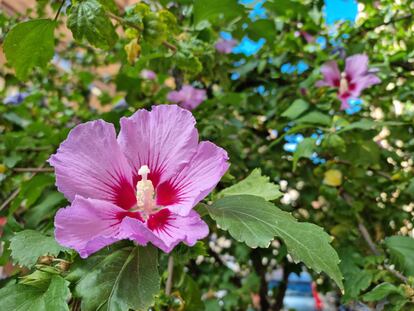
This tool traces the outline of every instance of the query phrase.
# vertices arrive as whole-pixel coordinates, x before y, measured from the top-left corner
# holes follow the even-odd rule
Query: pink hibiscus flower
[[[380,83],[380,79],[374,74],[368,71],[368,56],[363,54],[356,54],[346,59],[345,71],[341,73],[338,68],[337,61],[328,61],[321,67],[321,71],[324,77],[324,79],[317,82],[316,87],[329,86],[338,88],[338,97],[341,101],[341,111],[349,108],[348,100],[352,98],[358,98],[363,90],[375,84]]]
[[[232,53],[233,48],[239,43],[236,40],[232,39],[220,39],[215,45],[216,50],[220,53],[224,54],[228,54]]]
[[[167,96],[167,100],[180,105],[182,107],[189,110],[193,110],[203,102],[207,98],[206,94],[206,90],[202,89],[197,89],[190,85],[184,85],[180,91],[173,91],[169,92]]]
[[[195,120],[190,112],[175,105],[163,105],[152,108],[152,111],[140,110],[130,117],[121,119],[121,129],[117,138],[114,126],[102,120],[92,121],[76,126],[60,146],[56,154],[52,155],[48,162],[55,168],[57,187],[72,204],[58,211],[55,218],[55,237],[61,245],[74,249],[84,258],[104,247],[122,239],[130,239],[141,245],[146,245],[149,241],[166,252],[170,252],[178,243],[183,242],[191,246],[208,235],[208,227],[192,208],[211,192],[228,168],[228,159],[226,151],[207,141],[198,142],[198,133],[195,127]]]
[[[151,80],[155,80],[157,77],[156,73],[154,71],[146,69],[144,69],[140,72],[140,76],[142,79]]]

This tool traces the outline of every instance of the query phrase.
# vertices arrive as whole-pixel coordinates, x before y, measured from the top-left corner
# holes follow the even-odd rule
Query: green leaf
[[[346,147],[345,140],[338,135],[336,134],[327,134],[322,141],[322,147],[326,149],[331,148],[337,150],[341,152],[345,152],[346,151]]]
[[[377,122],[373,120],[366,119],[362,119],[358,121],[345,126],[338,131],[338,133],[340,133],[355,129],[369,130],[373,129],[377,126]]]
[[[248,34],[251,39],[256,41],[260,39],[261,38],[265,38],[267,42],[272,42],[274,39],[276,35],[276,30],[274,22],[270,20],[264,19],[260,19],[250,24],[246,30]]]
[[[380,159],[380,155],[381,155],[379,146],[375,142],[371,140],[356,143],[352,143],[346,146],[345,152],[340,152],[340,157],[351,163],[355,166],[362,166],[366,167],[370,166],[374,166],[379,163]]]
[[[255,168],[252,172],[248,177],[236,184],[221,191],[220,194],[221,196],[242,195],[242,194],[259,196],[269,201],[279,198],[282,194],[279,190],[280,187],[269,181],[269,177],[262,175],[260,168]]]
[[[393,236],[385,239],[385,244],[391,256],[392,261],[398,268],[402,272],[410,276],[414,276],[414,239],[410,237],[404,236]]]
[[[7,35],[4,42],[4,50],[8,61],[15,70],[17,77],[22,80],[26,79],[30,70],[37,66],[41,67],[45,67],[52,58],[54,54],[54,31],[56,26],[56,22],[50,19],[37,19],[17,24],[11,29]]]
[[[184,302],[184,310],[189,311],[194,311],[205,310],[205,305],[201,298],[202,293],[196,281],[185,272],[180,280],[174,287],[179,288],[180,295]]]
[[[13,152],[11,155],[5,158],[3,163],[8,167],[11,168],[15,167],[17,163],[19,163],[22,159],[22,155],[16,154],[18,153]]]
[[[274,12],[278,15],[282,16],[295,15],[301,15],[303,16],[307,15],[309,11],[308,8],[299,1],[285,0],[269,0],[265,3],[264,7]]]
[[[41,288],[28,285],[16,284],[4,287],[0,291],[0,304],[2,310],[25,311],[25,310],[32,311],[69,311],[67,301],[70,295],[70,291],[68,287],[69,282],[65,281],[62,277],[55,275],[51,279],[49,285],[45,288]]]
[[[19,126],[23,128],[28,127],[26,126],[30,125],[31,121],[21,117],[15,113],[11,112],[7,113],[2,114],[2,117],[10,122]]]
[[[378,127],[389,126],[397,126],[404,125],[404,123],[403,122],[399,122],[383,121],[385,122],[376,121],[368,119],[362,119],[358,121],[350,124],[344,127],[337,131],[337,133],[341,133],[356,129],[366,130],[370,130],[374,129]]]
[[[309,104],[305,101],[301,99],[296,99],[289,108],[284,111],[281,116],[293,120],[291,119],[295,119],[309,108]]]
[[[326,126],[330,126],[331,124],[331,119],[329,116],[318,111],[313,111],[296,120],[294,121],[298,124],[307,123],[314,124],[318,124]]]
[[[119,12],[118,7],[115,1],[116,0],[99,0],[99,3],[106,9],[110,11],[115,14],[117,14]]]
[[[408,183],[406,188],[404,189],[404,193],[411,197],[413,200],[414,198],[414,178],[411,178]]]
[[[60,205],[61,203],[65,202],[65,198],[61,193],[57,192],[53,192],[48,194],[45,199],[38,204],[30,208],[25,215],[26,219],[26,227],[30,227],[34,228],[39,225],[39,223],[46,219],[54,217],[56,207]]]
[[[199,256],[208,256],[208,255],[205,244],[201,241],[198,241],[194,246],[190,247],[187,246],[182,243],[178,244],[173,250],[171,254],[173,255],[175,260],[175,264],[179,264],[184,265],[188,263],[191,259],[195,259]]]
[[[52,186],[54,182],[54,177],[50,174],[43,174],[41,175],[37,175],[27,181],[22,183],[20,192],[17,198],[13,202],[9,210],[9,214],[11,214],[20,206],[23,201],[25,201],[25,207],[29,207],[37,201],[47,187]]]
[[[112,23],[108,16],[107,16],[104,8],[97,0],[88,0],[84,1],[78,2],[71,7],[67,21],[67,25],[71,30],[75,39],[79,41],[86,39],[91,44],[98,48],[107,49],[111,48],[116,43],[118,36]]]
[[[311,138],[306,138],[301,141],[297,147],[296,151],[294,152],[293,159],[293,170],[296,170],[298,160],[301,158],[310,158],[314,152],[314,151],[316,147],[316,143],[315,139]]]
[[[323,271],[329,275],[337,283],[340,288],[343,288],[342,280],[342,276],[338,266],[339,262],[339,258],[337,254],[330,244],[331,238],[322,228],[310,223],[300,223],[290,214],[281,210],[272,204],[259,197],[250,195],[240,195],[238,196],[229,196],[218,200],[213,205],[208,207],[209,212],[212,217],[222,229],[227,230],[237,241],[244,242],[249,246],[253,248],[258,247],[268,247],[275,236],[280,237],[285,243],[291,256],[296,260],[304,262],[308,267],[313,269],[318,273]]]
[[[353,300],[357,300],[361,291],[366,290],[370,285],[372,281],[373,277],[373,272],[363,268],[363,258],[355,251],[351,247],[343,249],[339,252],[341,260],[340,265],[340,269],[344,277],[344,282],[345,292],[342,297],[342,301],[346,303]],[[362,268],[359,266],[362,265]]]
[[[386,282],[378,285],[373,289],[369,292],[363,295],[363,300],[367,302],[376,301],[383,299],[392,294],[398,294],[402,296],[404,295],[404,293],[402,289],[397,287],[392,284]]]
[[[32,230],[25,230],[15,234],[15,236],[11,238],[11,242],[10,247],[11,251],[11,255],[15,262],[23,266],[30,267],[34,266],[40,256],[47,255],[57,256],[60,252],[66,249],[58,244],[53,237],[47,236],[39,232]]]
[[[233,19],[241,16],[244,12],[244,8],[242,5],[238,4],[237,0],[211,0],[207,1],[203,0],[195,0],[193,9],[194,15],[194,24],[197,28],[201,22],[208,21],[212,22],[220,18],[227,20]]]
[[[147,310],[152,304],[154,300],[154,296],[159,292],[160,286],[160,281],[158,270],[157,250],[151,246],[145,247],[126,247],[115,250],[105,250],[100,252],[81,262],[73,273],[69,278],[80,277],[75,289],[76,295],[82,299],[81,309],[85,311],[106,310],[110,311],[127,310],[131,309],[136,310]]]

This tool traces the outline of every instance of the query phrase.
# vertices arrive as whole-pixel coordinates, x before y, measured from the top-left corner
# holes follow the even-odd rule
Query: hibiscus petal
[[[168,209],[164,209],[159,212],[150,216],[149,220],[146,224],[131,218],[127,217],[122,221],[121,230],[123,238],[128,238],[136,242],[141,245],[146,245],[150,242],[168,254],[178,243],[183,242],[191,247],[199,240],[204,238],[208,235],[209,229],[207,225],[200,217],[197,213],[193,211],[188,215],[184,217],[171,213]]]
[[[155,186],[159,183],[169,179],[182,169],[190,160],[197,149],[198,139],[198,133],[195,127],[195,120],[190,112],[175,105],[161,105],[153,108],[151,112],[143,109],[138,111],[131,117],[121,119],[121,130],[118,139],[121,148],[135,170],[135,181],[138,181],[137,173],[140,167],[144,165],[148,166],[151,172],[149,178]]]
[[[358,78],[354,80],[354,84],[355,86],[351,93],[352,93],[353,97],[359,97],[359,96],[363,90],[373,85],[380,83],[381,81],[376,75],[372,74],[368,74],[366,75]]]
[[[315,85],[317,87],[332,86],[332,85],[324,80],[320,80],[316,82]]]
[[[210,142],[201,142],[198,147],[196,153],[187,166],[182,169],[178,174],[168,181],[162,184],[157,187],[157,205],[166,206],[173,212],[183,216],[187,215],[196,204],[207,196],[215,187],[229,167],[227,152],[223,149]]]
[[[160,246],[165,247],[164,242],[159,238],[149,229],[148,229],[147,225],[140,221],[136,219],[129,217],[125,217],[122,221],[120,228],[120,232],[118,237],[124,239],[129,239],[135,241],[138,245],[146,246],[150,242],[155,245],[161,248]]]
[[[170,91],[167,96],[167,100],[174,103],[178,103],[182,101],[183,101],[184,97],[182,95],[179,91]]]
[[[79,125],[72,129],[67,138],[60,146],[56,154],[50,156],[49,163],[55,168],[56,178],[56,184],[60,192],[62,192],[70,202],[78,195],[85,197],[110,201],[117,205],[127,209],[134,205],[136,202],[134,189],[132,185],[132,170],[117,143],[115,130],[113,125],[102,120],[98,120]]]
[[[119,240],[118,236],[120,223],[125,210],[109,202],[93,199],[86,199],[77,195],[69,207],[60,209],[55,216],[55,236],[57,241],[62,245],[76,250],[83,259],[102,248]]]
[[[348,102],[349,98],[350,99],[352,98],[349,96],[343,96],[341,97],[340,95],[339,99],[340,97],[341,103],[340,110],[345,110],[350,108],[350,106]]]
[[[198,240],[208,236],[209,229],[207,225],[195,211],[191,211],[187,216],[182,216],[172,213],[168,209],[164,209],[157,213],[158,214],[151,215],[147,223],[148,227],[158,239],[154,244],[168,254],[178,243],[183,242],[192,247]]]
[[[368,56],[364,54],[358,54],[351,56],[346,59],[345,70],[346,73],[349,80],[353,82],[361,75],[365,75],[368,70]]]
[[[86,245],[82,248],[83,249],[77,250],[81,258],[86,258],[90,256],[92,254],[100,250],[105,247],[110,245],[120,240],[115,238],[110,238],[98,237],[86,243]]]
[[[320,70],[323,76],[324,76],[324,80],[322,81],[318,81],[315,86],[327,86],[338,87],[341,77],[341,75],[336,61],[329,61],[325,63],[324,63],[321,68]]]

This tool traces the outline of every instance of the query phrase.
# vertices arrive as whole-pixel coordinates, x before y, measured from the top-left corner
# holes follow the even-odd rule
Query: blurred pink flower
[[[338,88],[338,97],[341,101],[341,111],[349,108],[348,100],[352,98],[358,98],[363,90],[375,84],[380,83],[380,79],[374,74],[368,71],[368,56],[364,54],[356,54],[346,59],[345,71],[341,73],[338,68],[338,65],[336,61],[329,61],[322,65],[321,69],[324,79],[317,82],[316,87],[329,86]]]
[[[233,39],[225,39],[221,38],[215,45],[216,50],[220,53],[225,54],[230,54],[235,46],[237,45],[237,41]]]
[[[300,31],[300,34],[303,36],[307,43],[314,43],[315,41],[315,37],[308,33],[309,32],[304,31]]]
[[[104,247],[122,239],[130,239],[141,245],[146,245],[149,241],[166,252],[170,252],[178,243],[183,242],[191,246],[208,234],[208,226],[192,208],[211,192],[228,168],[228,159],[226,151],[207,141],[199,142],[194,118],[190,112],[175,105],[162,105],[154,107],[152,111],[140,110],[130,117],[121,119],[121,129],[117,138],[114,126],[102,120],[92,121],[76,126],[60,146],[56,154],[52,155],[48,162],[55,168],[57,187],[72,204],[58,211],[55,218],[55,237],[61,245],[74,249],[84,258]]]
[[[185,85],[178,91],[172,91],[168,93],[167,98],[169,101],[177,104],[186,109],[191,110],[195,109],[198,106],[205,100],[207,99],[206,90],[202,89],[197,89],[190,85]]]
[[[151,70],[145,69],[140,72],[140,77],[143,79],[151,80],[155,80],[157,76],[155,72]]]

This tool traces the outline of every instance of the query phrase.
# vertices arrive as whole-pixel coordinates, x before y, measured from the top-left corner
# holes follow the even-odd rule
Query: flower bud
[[[38,264],[50,265],[53,261],[54,257],[52,256],[40,256],[38,260]]]

